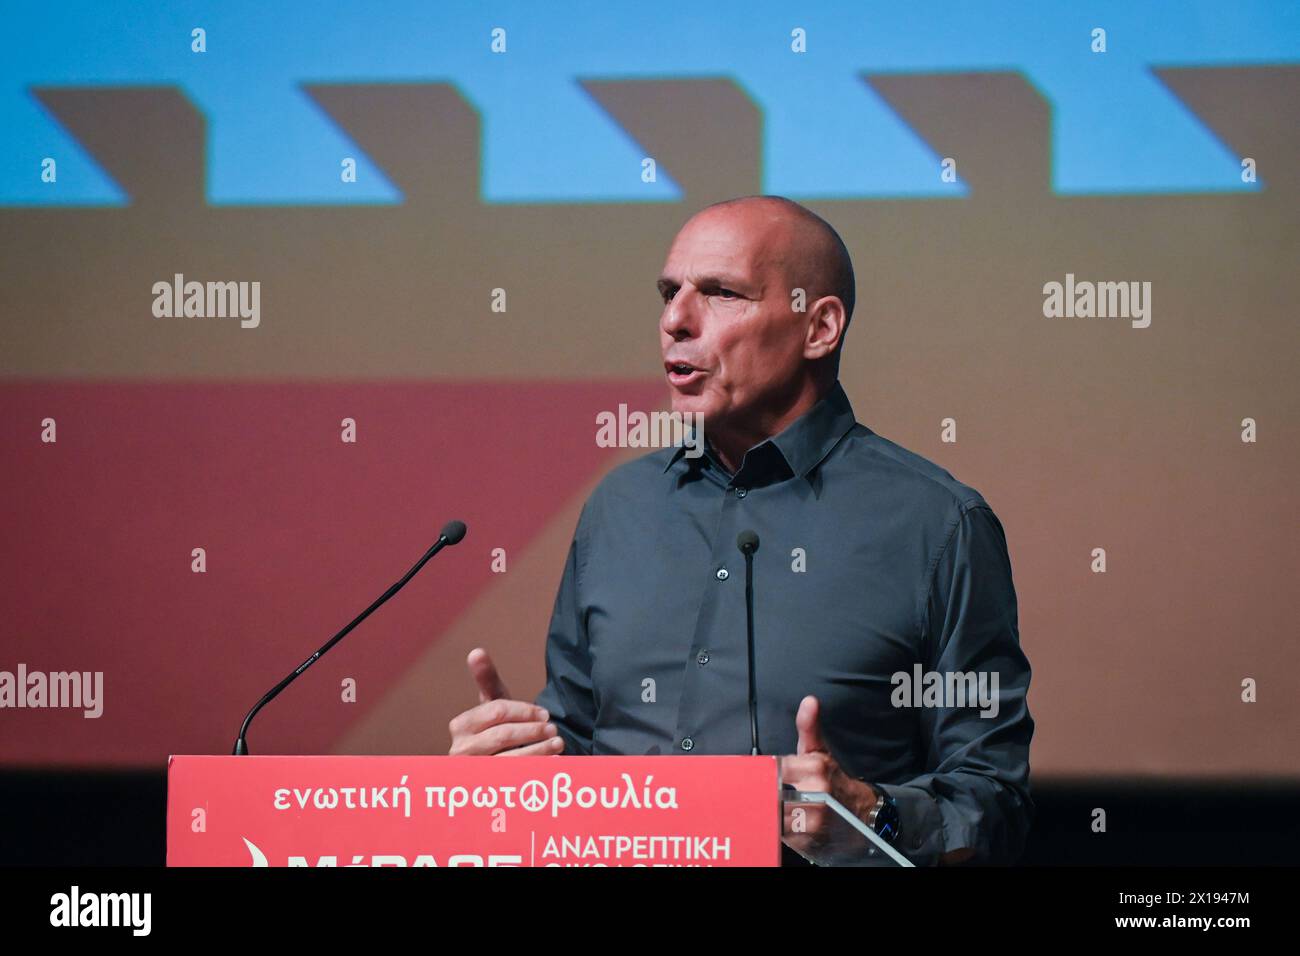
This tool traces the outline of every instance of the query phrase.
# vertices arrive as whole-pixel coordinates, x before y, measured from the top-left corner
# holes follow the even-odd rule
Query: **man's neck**
[[[748,450],[779,434],[814,407],[833,388],[833,382],[821,386],[811,382],[796,393],[791,401],[780,412],[768,408],[749,419],[713,426],[708,440],[720,463],[732,474],[737,473]]]

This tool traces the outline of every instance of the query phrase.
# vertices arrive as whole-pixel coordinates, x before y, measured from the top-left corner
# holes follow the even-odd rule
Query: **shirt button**
[[[691,751],[695,745],[691,737],[685,737],[681,742],[681,747],[683,751]]]
[[[702,666],[707,664],[710,659],[709,653],[705,650],[700,652],[697,658],[698,664]]]
[[[742,498],[746,497],[747,493],[747,489],[743,487],[736,487],[735,493],[737,498]]]
[[[724,581],[728,579],[729,573],[727,569],[724,567],[717,570],[716,575],[717,580]]]

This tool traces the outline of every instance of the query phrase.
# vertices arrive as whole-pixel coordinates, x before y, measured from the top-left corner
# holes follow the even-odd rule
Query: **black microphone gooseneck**
[[[394,595],[436,554],[445,547],[459,543],[466,534],[466,524],[455,519],[444,526],[437,541],[409,571],[364,611],[261,698],[245,717],[233,749],[233,755],[248,755],[246,733],[253,718],[260,710],[374,611]]]
[[[746,579],[745,592],[747,624],[748,674],[748,701],[751,737],[751,756],[760,754],[758,741],[754,627],[753,586],[753,557],[759,546],[759,537],[754,531],[746,529],[737,536],[737,546],[745,557],[746,567]]]

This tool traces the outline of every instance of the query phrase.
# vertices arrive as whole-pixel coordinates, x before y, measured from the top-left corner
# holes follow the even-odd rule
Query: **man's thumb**
[[[820,704],[816,697],[808,696],[802,700],[796,716],[796,725],[798,733],[797,754],[817,752],[823,752],[828,750],[820,731]]]
[[[480,704],[496,699],[508,698],[509,694],[496,669],[487,651],[481,648],[474,648],[467,657],[467,666],[478,688]]]

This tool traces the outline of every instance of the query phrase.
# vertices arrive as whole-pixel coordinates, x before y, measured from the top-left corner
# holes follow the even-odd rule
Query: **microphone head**
[[[741,552],[747,555],[752,555],[759,549],[759,536],[751,529],[747,529],[739,533],[737,540],[737,546]]]
[[[440,533],[440,537],[445,540],[447,545],[454,545],[460,542],[465,536],[467,528],[464,522],[457,520],[452,520],[445,525]]]

